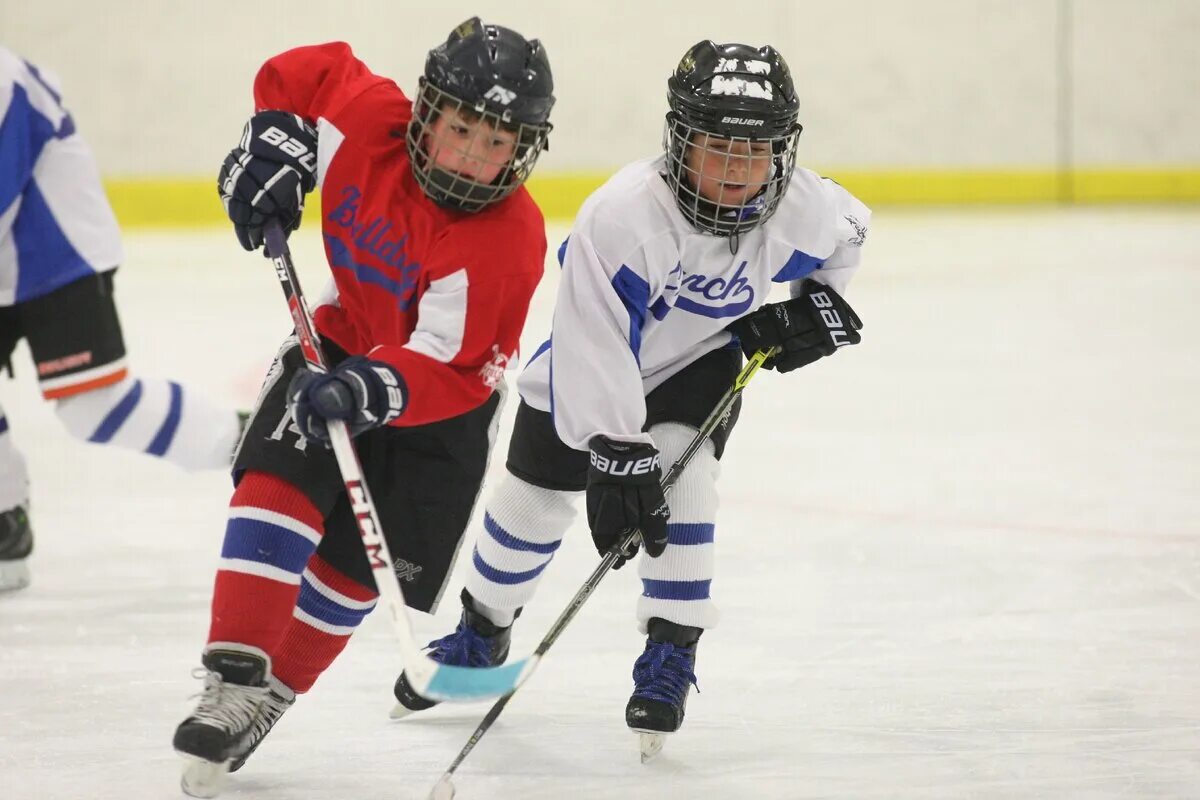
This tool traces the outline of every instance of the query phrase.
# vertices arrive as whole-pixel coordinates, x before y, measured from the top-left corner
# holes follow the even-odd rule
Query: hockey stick
[[[536,659],[526,659],[499,667],[464,667],[439,664],[424,654],[416,642],[406,609],[406,603],[392,567],[393,563],[375,505],[363,477],[361,464],[345,423],[339,420],[328,420],[332,448],[350,501],[378,590],[387,609],[400,645],[400,655],[404,671],[416,691],[424,697],[441,701],[461,701],[491,699],[514,691],[531,671]],[[307,307],[283,232],[278,223],[270,223],[265,230],[266,248],[284,292],[304,357],[310,370],[322,373],[329,371],[321,350],[312,317]]]
[[[723,421],[749,381],[767,359],[774,355],[777,347],[757,351],[747,362],[736,378],[732,386],[717,404],[687,447],[662,478],[661,483],[664,495],[670,490],[693,457]],[[616,562],[627,554],[629,550],[640,538],[640,531],[634,528],[606,554],[552,626],[531,657],[528,676],[559,637]],[[450,800],[454,795],[452,775],[490,728],[516,692],[518,686],[497,700],[430,793],[429,800]]]

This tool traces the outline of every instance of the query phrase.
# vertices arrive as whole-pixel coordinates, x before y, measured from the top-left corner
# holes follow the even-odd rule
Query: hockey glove
[[[782,352],[763,363],[765,368],[786,372],[805,366],[833,353],[842,346],[859,344],[862,322],[854,311],[834,289],[811,279],[806,279],[801,285],[799,295],[781,303],[769,303],[730,324],[727,329],[737,336],[748,358],[761,349],[780,347]]]
[[[347,423],[351,437],[384,425],[399,417],[407,404],[407,388],[402,376],[388,364],[357,356],[345,360],[329,373],[322,374],[303,368],[294,375],[288,387],[289,408],[300,433],[308,440],[330,446],[328,420],[341,420]]]
[[[241,245],[248,250],[255,250],[263,244],[263,228],[270,221],[277,220],[286,234],[299,227],[304,204],[304,196],[316,187],[317,133],[300,116],[280,111],[264,111],[256,114],[246,123],[240,144],[225,159],[218,176],[218,191]]]
[[[661,472],[658,451],[650,444],[619,442],[598,435],[590,443],[591,452],[586,491],[588,521],[596,548],[603,557],[632,529],[639,529],[647,552],[652,558],[662,555],[667,543],[667,522],[670,512],[661,487]],[[619,568],[638,551],[635,546],[613,566]]]

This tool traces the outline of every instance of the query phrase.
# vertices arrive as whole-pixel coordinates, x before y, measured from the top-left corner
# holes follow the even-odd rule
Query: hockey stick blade
[[[465,667],[440,664],[423,655],[422,669],[414,670],[406,666],[405,677],[416,693],[422,697],[433,701],[468,702],[474,700],[494,699],[514,691],[532,674],[540,660],[539,656],[531,656],[512,663],[493,667]]]

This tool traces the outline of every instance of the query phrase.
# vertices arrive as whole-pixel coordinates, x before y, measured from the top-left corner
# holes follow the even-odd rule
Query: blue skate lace
[[[455,666],[486,667],[491,666],[489,640],[470,627],[460,623],[454,632],[440,639],[430,642],[426,647],[431,648],[430,657],[439,663]]]
[[[694,662],[695,649],[677,646],[673,644],[648,641],[646,651],[634,663],[633,674],[635,685],[633,696],[677,705],[682,703],[690,684],[699,689],[696,677],[692,670]]]

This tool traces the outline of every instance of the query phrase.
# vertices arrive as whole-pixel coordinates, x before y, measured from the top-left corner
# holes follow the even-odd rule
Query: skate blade
[[[389,718],[393,720],[398,720],[403,719],[415,713],[415,710],[408,708],[397,701],[389,712]]]
[[[428,800],[452,800],[455,796],[455,788],[448,776],[444,775],[433,788],[428,796]]]
[[[660,753],[665,743],[667,734],[660,731],[635,730],[639,737],[639,742],[641,762],[645,764]]]
[[[185,763],[181,778],[181,788],[184,793],[192,797],[209,799],[217,797],[226,785],[230,761],[215,763],[192,756],[184,755]]]
[[[0,592],[15,591],[27,587],[30,583],[30,573],[26,561],[23,559],[11,561],[0,561]]]

